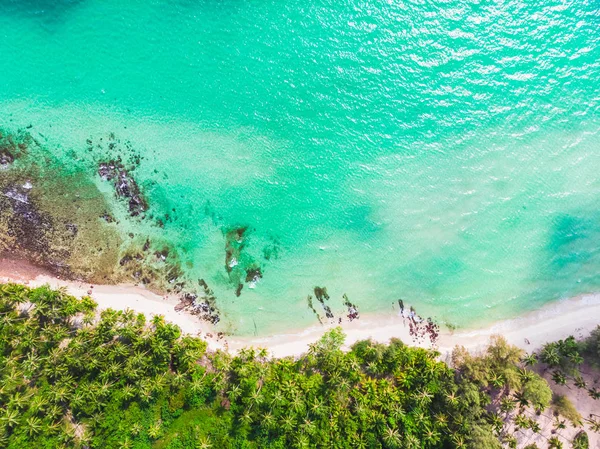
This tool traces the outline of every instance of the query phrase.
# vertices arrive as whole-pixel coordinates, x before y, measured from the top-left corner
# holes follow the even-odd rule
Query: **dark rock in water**
[[[228,273],[232,273],[231,272],[233,268],[237,263],[237,259],[236,261],[233,257],[233,252],[230,248],[226,248],[225,261],[225,268]]]
[[[143,196],[137,182],[125,168],[120,160],[118,159],[105,162],[101,162],[98,166],[98,174],[104,180],[111,181],[115,189],[116,196],[127,200],[128,204],[128,209],[131,216],[138,216],[147,210],[148,206],[147,202]]]
[[[0,150],[0,166],[5,167],[13,163],[14,161],[14,157],[9,151],[5,149],[1,149],[3,150]]]
[[[326,303],[330,298],[328,293],[326,287],[320,287],[316,286],[314,289],[314,295],[321,305],[327,319],[334,319],[335,316],[330,306]],[[359,318],[358,307],[349,300],[347,295],[343,294],[343,303],[347,310],[347,318],[351,321]],[[308,306],[317,317],[320,323],[322,324],[321,317],[313,305],[313,298],[310,294],[307,298]],[[338,316],[338,322],[341,322],[341,318]]]
[[[317,300],[323,304],[325,300],[329,300],[330,298],[327,292],[327,291],[326,287],[320,287],[316,286],[318,287],[314,287],[314,293]]]
[[[98,173],[103,180],[110,180],[114,179],[116,170],[117,170],[115,165],[111,165],[110,163],[100,163],[98,169]]]
[[[246,272],[246,282],[256,282],[262,278],[262,272],[259,266],[254,268],[249,268]]]
[[[181,279],[185,276],[184,275],[182,268],[177,264],[173,263],[168,266],[167,278],[170,283],[174,283],[176,280]]]
[[[114,217],[110,214],[109,213],[105,213],[99,218],[101,218],[107,222],[107,223],[111,223],[115,222],[115,221]]]
[[[235,237],[236,240],[241,243],[242,238],[243,240],[244,235],[248,228],[247,226],[240,226],[242,227],[235,228],[230,231],[229,232],[230,237]]]
[[[328,295],[326,287],[320,287],[316,286],[318,287],[314,287],[314,293],[316,298],[321,304],[326,317],[330,319],[334,319],[334,315],[331,309],[325,302],[330,299],[330,296]],[[308,300],[309,308],[316,314],[319,321],[322,324],[321,318],[315,309],[312,302],[312,296],[308,295]]]
[[[235,293],[237,297],[239,297],[243,288],[243,284],[241,283],[240,282],[236,288],[236,289]]]
[[[236,296],[240,296],[245,283],[257,283],[263,276],[263,272],[259,262],[245,250],[249,232],[248,226],[240,226],[229,229],[225,234],[225,269],[229,276],[229,280],[231,284],[235,289]]]
[[[323,324],[321,318],[321,317],[317,311],[314,307],[312,299],[314,298],[310,295],[308,295],[307,299],[308,305],[309,307],[316,316],[320,324]]]
[[[430,317],[425,320],[418,315],[413,307],[410,305],[409,312],[401,314],[404,318],[408,318],[409,332],[415,343],[421,343],[427,339],[432,346],[435,346],[439,337],[439,326]]]
[[[161,251],[156,251],[155,254],[156,258],[161,261],[166,261],[167,258],[169,254],[169,250],[166,248]]]
[[[266,260],[277,259],[279,256],[280,247],[280,243],[278,239],[272,237],[271,240],[272,242],[263,248],[263,258]]]
[[[346,306],[348,312],[347,316],[350,321],[352,321],[359,318],[359,314],[358,309],[356,305],[350,302],[346,294],[343,295],[344,302],[344,306]]]
[[[239,262],[241,253],[244,248],[244,235],[249,227],[243,226],[241,227],[237,227],[230,230],[225,234],[225,266],[227,273],[232,273],[233,269]]]
[[[200,286],[204,291],[204,296],[199,296],[194,293],[183,293],[180,297],[180,303],[175,308],[176,311],[185,311],[200,317],[201,319],[214,325],[218,323],[220,320],[219,312],[214,304],[216,300],[213,291],[209,288],[207,284],[203,279],[199,279],[198,282]]]
[[[15,237],[20,240],[20,244],[29,246],[33,250],[37,250],[41,253],[47,249],[47,243],[45,233],[52,229],[52,224],[49,219],[39,213],[29,199],[27,192],[15,187],[5,190],[4,195],[8,200],[13,212],[13,219],[9,223],[9,232]]]
[[[78,227],[77,225],[72,223],[69,223],[65,225],[66,228],[70,233],[73,237],[77,235],[78,231]]]

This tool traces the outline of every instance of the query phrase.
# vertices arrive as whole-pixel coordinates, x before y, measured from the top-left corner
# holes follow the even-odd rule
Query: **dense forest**
[[[500,337],[494,338],[485,352],[477,356],[458,348],[447,365],[435,351],[408,346],[396,339],[385,345],[362,340],[343,352],[344,335],[340,329],[329,331],[300,358],[270,358],[265,350],[246,349],[235,355],[208,351],[204,340],[182,335],[179,328],[156,316],[150,321],[135,312],[96,311],[96,304],[89,298],[77,299],[61,291],[2,283],[0,293],[0,448],[154,448],[161,449],[238,448],[455,448],[492,449],[517,446],[512,436],[505,431],[503,413],[529,407],[540,412],[549,407],[573,420],[572,404],[565,398],[554,398],[548,383],[532,368],[543,363],[557,383],[577,382],[593,396],[599,393],[577,373],[585,358],[592,364],[600,361],[600,328],[584,343],[569,339],[547,345],[536,357],[508,344]],[[587,448],[587,434],[582,431],[572,443],[575,448]],[[535,422],[518,413],[520,427],[535,426]],[[550,438],[547,447],[561,447]]]

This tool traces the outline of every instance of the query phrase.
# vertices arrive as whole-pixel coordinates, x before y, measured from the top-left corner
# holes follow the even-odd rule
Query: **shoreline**
[[[469,329],[457,329],[453,331],[440,327],[438,340],[434,346],[428,338],[416,340],[410,333],[408,319],[397,315],[384,315],[378,314],[364,315],[358,320],[340,325],[346,335],[345,347],[349,347],[358,340],[369,339],[386,344],[392,338],[400,338],[406,345],[437,349],[443,357],[449,355],[456,346],[462,346],[471,351],[485,350],[491,336],[500,334],[505,337],[508,342],[528,352],[540,349],[545,343],[562,339],[572,335],[578,338],[585,337],[600,324],[600,293],[581,295],[571,298],[550,302],[540,308],[511,319],[495,321],[486,326]],[[314,342],[327,330],[337,327],[337,324],[312,326],[301,331],[265,337],[240,337],[229,342],[230,349],[238,349],[246,346],[265,347],[279,357],[296,355],[308,349],[308,345]]]
[[[539,348],[545,343],[573,335],[577,338],[587,335],[600,324],[600,293],[586,294],[567,299],[553,301],[536,310],[528,312],[512,319],[495,321],[486,326],[474,329],[458,329],[453,331],[441,327],[435,346],[428,338],[415,339],[410,332],[408,319],[395,314],[369,314],[351,322],[316,325],[288,333],[262,337],[215,337],[216,332],[210,324],[188,313],[175,311],[176,300],[167,296],[161,296],[143,288],[131,284],[101,285],[60,279],[43,270],[23,261],[0,258],[0,282],[15,282],[31,287],[49,285],[53,288],[66,288],[67,292],[77,297],[88,295],[97,302],[99,311],[110,308],[117,310],[131,309],[148,317],[163,315],[165,319],[179,326],[183,333],[202,337],[207,341],[210,349],[236,351],[245,347],[265,348],[275,357],[297,356],[303,353],[328,330],[340,326],[346,335],[346,348],[357,341],[370,338],[377,342],[386,343],[392,338],[399,338],[407,345],[436,349],[444,356],[448,355],[456,345],[475,351],[484,348],[493,334],[501,334],[512,344],[530,352]]]

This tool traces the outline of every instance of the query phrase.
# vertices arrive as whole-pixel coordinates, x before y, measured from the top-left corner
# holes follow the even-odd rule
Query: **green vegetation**
[[[456,348],[452,356],[453,365],[458,369],[461,376],[477,386],[483,391],[487,391],[490,397],[503,403],[504,412],[512,411],[513,400],[522,408],[531,405],[541,411],[548,407],[552,398],[552,393],[546,381],[533,371],[528,368],[524,351],[510,345],[501,337],[495,336],[492,340],[485,354],[481,356],[474,356],[463,348]]]
[[[569,399],[563,395],[556,394],[553,398],[552,404],[555,411],[558,414],[569,420],[573,426],[577,427],[582,425],[582,417],[575,407]]]
[[[301,359],[269,359],[264,351],[244,350],[234,357],[222,352],[207,353],[203,340],[181,336],[179,329],[158,317],[149,322],[131,312],[102,311],[100,321],[95,321],[95,304],[89,299],[78,300],[60,291],[7,284],[0,287],[0,372],[1,388],[0,446],[11,448],[37,447],[150,448],[234,447],[238,448],[337,447],[426,448],[465,447],[471,435],[483,434],[490,428],[483,422],[484,412],[479,392],[459,383],[450,367],[436,360],[436,352],[408,347],[398,340],[384,346],[367,341],[357,343],[349,353],[340,350],[345,336],[338,330],[329,332]]]
[[[594,330],[592,331],[589,337],[584,340],[579,344],[579,348],[586,362],[597,367],[600,366],[600,325]]]
[[[516,444],[514,437],[505,434],[501,413],[531,405],[541,410],[550,405],[551,393],[546,382],[528,367],[522,351],[495,337],[485,354],[476,357],[459,348],[453,354],[453,368],[437,360],[437,352],[407,346],[397,339],[385,345],[367,341],[357,342],[348,352],[341,350],[345,337],[339,328],[327,333],[300,358],[273,359],[263,350],[245,349],[235,355],[208,351],[204,340],[181,335],[180,329],[157,316],[148,323],[144,316],[128,312],[103,311],[98,319],[94,302],[89,298],[78,300],[61,291],[7,284],[0,286],[0,446],[10,448],[122,448],[126,449],[247,448],[453,448],[498,449]],[[537,432],[536,422],[520,414],[514,423]]]
[[[555,368],[559,369],[554,373],[559,373],[563,372],[566,374],[571,375],[577,372],[578,368],[583,362],[583,358],[579,352],[579,346],[574,337],[571,336],[566,339],[546,344],[540,354],[540,361],[546,364],[551,368]]]
[[[596,400],[600,400],[600,390],[596,387],[588,385],[582,375],[581,366],[584,362],[597,369],[600,364],[600,325],[585,339],[578,343],[572,335],[566,339],[546,344],[541,351],[539,359],[547,368],[552,369],[552,380],[559,385],[567,385],[571,382],[576,387],[580,389],[586,389],[590,397]]]
[[[589,441],[587,433],[584,431],[580,431],[575,437],[572,443],[572,448],[575,449],[589,449]]]

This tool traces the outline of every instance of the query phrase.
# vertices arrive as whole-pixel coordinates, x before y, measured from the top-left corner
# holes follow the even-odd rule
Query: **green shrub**
[[[555,394],[552,401],[554,410],[559,414],[570,421],[574,427],[582,426],[582,417],[569,399],[563,395]]]
[[[550,405],[552,398],[552,391],[545,379],[534,373],[531,378],[523,386],[523,397],[532,404],[535,408],[543,410]]]
[[[589,449],[589,441],[588,436],[586,432],[582,430],[574,437],[572,444],[572,449]]]

